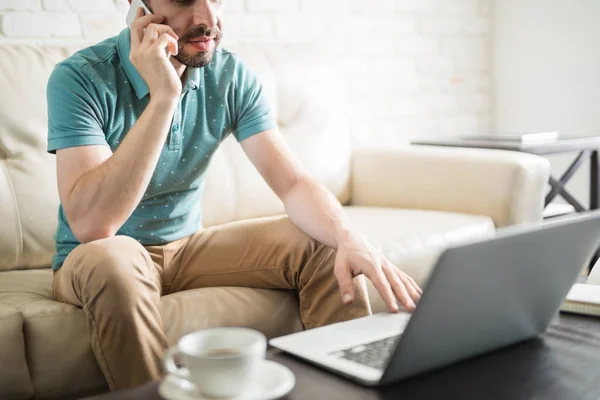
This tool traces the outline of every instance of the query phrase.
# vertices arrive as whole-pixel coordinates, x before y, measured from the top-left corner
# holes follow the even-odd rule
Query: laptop
[[[580,273],[600,244],[600,212],[588,212],[569,219],[531,225],[499,229],[494,237],[448,248],[440,256],[426,284],[422,298],[413,313],[379,314],[288,335],[270,340],[269,345],[368,386],[385,385],[411,376],[429,371],[537,336],[545,331]]]

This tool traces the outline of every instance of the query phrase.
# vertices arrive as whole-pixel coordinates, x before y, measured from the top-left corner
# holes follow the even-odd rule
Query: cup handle
[[[180,368],[175,364],[174,360],[174,356],[180,353],[179,347],[175,345],[168,350],[164,358],[163,364],[167,372],[180,378],[187,381],[190,376],[189,369],[185,368]]]

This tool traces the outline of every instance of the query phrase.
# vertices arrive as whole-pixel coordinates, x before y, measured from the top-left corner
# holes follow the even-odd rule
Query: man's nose
[[[194,25],[199,25],[204,24],[211,28],[217,25],[218,21],[218,10],[219,5],[210,0],[201,0],[197,1],[193,11],[193,21]]]

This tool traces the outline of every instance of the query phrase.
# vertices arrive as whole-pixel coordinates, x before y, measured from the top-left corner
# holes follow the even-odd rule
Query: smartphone
[[[138,8],[143,8],[146,14],[152,14],[152,12],[149,8],[145,3],[144,0],[132,0],[131,5],[126,18],[126,22],[128,27],[130,27],[134,20],[135,19]]]

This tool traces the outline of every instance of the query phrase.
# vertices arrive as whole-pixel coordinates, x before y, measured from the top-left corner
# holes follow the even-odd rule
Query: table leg
[[[598,150],[593,150],[591,155],[590,166],[590,210],[598,209],[599,205],[600,196],[599,189],[599,177],[600,179],[599,163]]]
[[[598,150],[593,150],[591,154],[590,165],[590,210],[594,210],[599,208],[600,193],[599,192],[599,180],[600,176],[599,165],[599,159]],[[600,256],[600,249],[598,249],[593,256],[590,262],[589,267],[590,273]]]
[[[577,212],[585,211],[585,208],[567,191],[565,187],[567,183],[586,159],[590,156],[591,152],[587,151],[581,151],[573,162],[559,180],[557,180],[551,177],[549,183],[551,187],[550,192],[546,195],[545,202],[546,207],[558,194],[562,197],[570,204],[574,207]]]

